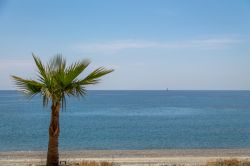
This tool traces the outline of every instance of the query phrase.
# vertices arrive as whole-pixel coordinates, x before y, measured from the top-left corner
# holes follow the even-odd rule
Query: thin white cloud
[[[34,65],[33,61],[17,59],[1,59],[0,64],[0,75],[1,89],[15,89],[15,87],[13,81],[12,81],[10,76],[13,75],[17,75],[25,78],[26,76],[26,79],[33,70],[34,72]]]
[[[28,69],[33,68],[31,67],[35,64],[32,61],[28,60],[22,60],[6,59],[2,59],[0,62],[0,72],[3,71],[10,70],[14,70],[19,68],[23,69],[23,68],[27,69],[28,67]]]
[[[107,42],[87,43],[83,43],[75,45],[74,48],[75,50],[86,53],[97,53],[101,52],[114,53],[130,49],[146,49],[150,48],[167,49],[186,49],[190,48],[203,49],[219,49],[223,48],[242,42],[242,40],[237,38],[209,38],[205,39],[194,40],[178,41],[161,42],[157,41],[150,41],[130,40],[108,41]]]

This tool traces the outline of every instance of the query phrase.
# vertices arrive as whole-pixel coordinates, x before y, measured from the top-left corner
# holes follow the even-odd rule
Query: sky
[[[250,90],[250,0],[130,0],[76,0],[72,1],[66,0],[27,0],[23,1],[17,0],[0,0],[0,90],[16,89],[9,75],[16,75],[26,78],[36,77],[36,69],[32,57],[32,53],[37,55],[46,63],[53,55],[61,54],[71,63],[77,60],[88,59],[92,62],[82,77],[94,69],[101,66],[116,69],[113,73],[103,78],[101,83],[87,89],[120,90],[162,90],[166,89],[185,90]]]

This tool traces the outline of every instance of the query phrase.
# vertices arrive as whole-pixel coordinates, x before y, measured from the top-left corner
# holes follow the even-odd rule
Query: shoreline
[[[72,162],[72,161],[79,162],[85,160],[102,161],[106,161],[118,163],[123,166],[130,165],[157,165],[178,164],[195,165],[204,164],[208,161],[213,161],[219,159],[225,159],[236,158],[242,160],[250,160],[250,148],[246,149],[174,149],[152,150],[88,150],[66,151],[59,151],[60,156],[60,160]],[[0,152],[0,162],[2,166],[26,165],[34,163],[35,164],[44,164],[46,159],[46,151],[11,151],[7,152]]]

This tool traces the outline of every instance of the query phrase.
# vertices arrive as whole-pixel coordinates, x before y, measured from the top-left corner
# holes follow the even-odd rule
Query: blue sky
[[[250,0],[191,0],[187,1],[181,0],[104,0],[63,1],[55,0],[43,0],[39,1],[27,0],[23,1],[15,0],[4,1],[0,0],[0,89],[15,89],[9,75],[13,74],[29,78],[35,77],[35,67],[31,56],[32,52],[40,56],[42,60],[47,61],[52,56],[58,53],[63,54],[69,62],[81,59],[90,59],[92,63],[87,72],[97,67],[102,66],[115,69],[115,72],[104,78],[101,84],[88,89],[184,89],[191,90],[204,89],[209,90],[214,89],[218,90],[233,89],[237,90],[250,89]]]

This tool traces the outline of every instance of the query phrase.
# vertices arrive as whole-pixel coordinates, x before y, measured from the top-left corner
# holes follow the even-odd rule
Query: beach
[[[167,150],[92,150],[70,151],[60,151],[60,161],[74,162],[87,161],[107,161],[117,163],[123,166],[132,165],[136,166],[137,165],[157,165],[155,166],[162,165],[180,164],[191,165],[200,165],[204,164],[208,161],[213,161],[219,159],[227,159],[236,158],[240,160],[250,159],[250,149],[171,149]],[[25,166],[29,164],[33,164],[40,165],[45,164],[46,158],[46,151],[11,151],[9,152],[0,152],[0,160],[1,166]]]

